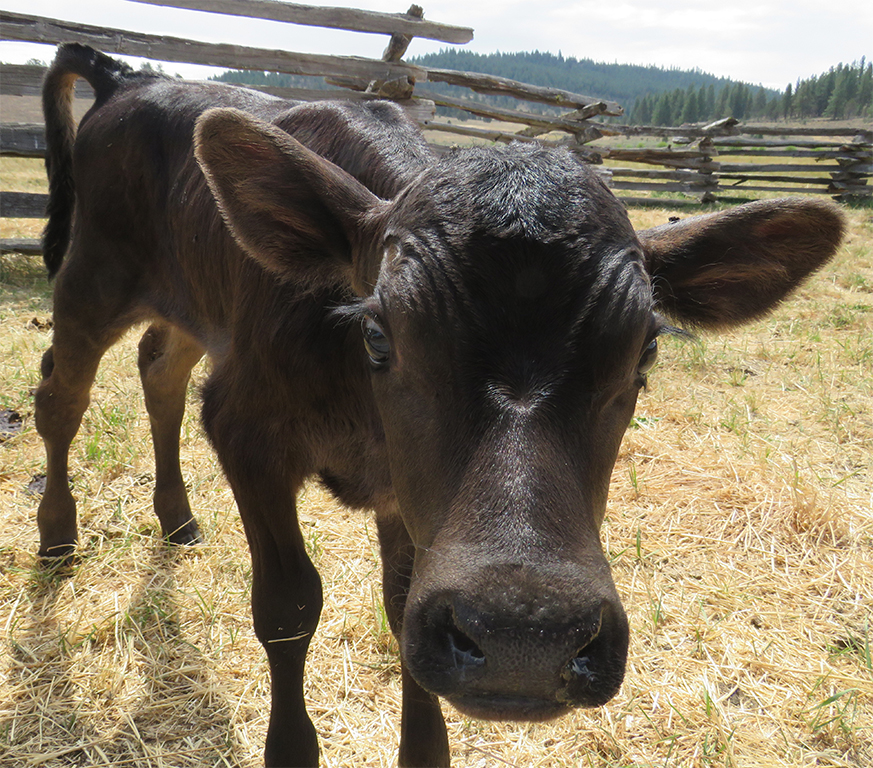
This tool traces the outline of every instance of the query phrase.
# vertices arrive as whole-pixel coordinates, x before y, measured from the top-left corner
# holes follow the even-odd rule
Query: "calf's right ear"
[[[279,276],[313,285],[353,280],[352,255],[363,234],[367,218],[383,202],[348,173],[307,148],[276,126],[256,119],[239,110],[222,108],[207,111],[198,119],[195,131],[195,155],[226,223],[235,240],[248,255]]]

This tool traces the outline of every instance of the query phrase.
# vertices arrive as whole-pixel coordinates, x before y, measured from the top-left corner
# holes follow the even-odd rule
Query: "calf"
[[[53,344],[44,356],[35,419],[47,449],[47,487],[38,512],[41,556],[69,557],[77,542],[75,503],[67,484],[68,449],[82,418],[100,357],[131,325],[148,320],[138,359],[157,457],[154,506],[166,538],[181,545],[199,541],[179,467],[179,432],[189,371],[205,352],[214,366],[203,392],[203,423],[233,489],[252,553],[254,628],[269,657],[273,703],[264,756],[268,765],[316,765],[317,737],[305,709],[302,684],[306,652],[322,606],[321,586],[297,526],[295,496],[307,478],[317,476],[345,505],[375,509],[382,552],[385,608],[401,647],[403,692],[400,766],[448,766],[449,746],[437,696],[476,717],[538,720],[609,701],[623,681],[629,628],[598,538],[614,461],[669,317],[703,329],[731,327],[763,315],[833,254],[841,238],[841,217],[831,204],[794,200],[760,202],[635,233],[622,206],[592,172],[567,152],[528,144],[457,150],[437,159],[399,109],[385,102],[297,104],[217,83],[189,83],[138,72],[82,45],[61,46],[44,90],[51,199],[44,254],[55,283]],[[97,99],[76,132],[69,106],[76,77],[90,81]]]

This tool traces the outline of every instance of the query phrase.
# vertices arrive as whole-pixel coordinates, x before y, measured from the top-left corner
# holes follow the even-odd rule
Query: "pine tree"
[[[794,96],[794,111],[797,116],[801,118],[814,116],[818,114],[818,93],[821,88],[818,77],[814,76],[805,81],[799,81]]]
[[[752,115],[757,119],[765,118],[767,114],[767,91],[763,86],[759,86],[754,98],[754,100],[751,111]]]
[[[839,119],[844,118],[850,97],[850,88],[849,83],[852,76],[851,70],[847,67],[840,66],[834,74],[834,86],[824,112],[824,116],[834,119]]]
[[[652,123],[652,110],[651,99],[649,95],[645,95],[635,103],[633,114],[633,122],[640,125],[647,125]]]
[[[860,113],[858,99],[860,87],[860,76],[862,73],[862,65],[854,63],[847,68],[847,84],[846,82],[847,101],[845,109],[848,116],[856,115]]]
[[[730,116],[729,100],[730,90],[728,87],[724,87],[719,91],[716,102],[713,118],[717,120]]]
[[[747,87],[742,82],[737,82],[730,90],[728,103],[731,116],[741,120],[746,117],[748,103],[749,99]]]
[[[653,111],[653,124],[660,126],[670,126],[673,124],[672,119],[671,100],[668,92],[660,95],[655,104]]]
[[[673,91],[670,95],[670,108],[671,122],[663,124],[666,125],[677,125],[681,122],[681,118],[685,107],[686,95],[684,90],[680,89]]]
[[[689,86],[685,96],[685,101],[680,120],[681,123],[694,123],[700,120],[700,111],[697,91],[695,90],[693,86]]]
[[[859,104],[859,116],[873,117],[873,63],[869,63],[864,66],[865,60],[862,56],[861,65],[861,74],[859,80],[858,102]]]
[[[716,104],[715,87],[713,84],[709,84],[706,89],[706,106],[704,111],[706,120],[712,121],[717,118],[716,111]]]
[[[783,116],[786,120],[791,116],[793,107],[793,90],[792,85],[790,82],[787,86],[782,99],[782,112]]]

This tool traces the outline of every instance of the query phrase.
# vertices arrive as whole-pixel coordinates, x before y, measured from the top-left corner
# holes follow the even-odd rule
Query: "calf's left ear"
[[[659,310],[690,325],[711,329],[733,327],[765,314],[833,256],[840,243],[843,232],[843,218],[837,206],[827,202],[787,198],[749,203],[727,211],[694,217],[638,232]]]
[[[239,110],[223,108],[206,111],[198,120],[195,131],[195,154],[226,223],[236,241],[248,255],[281,277],[312,285],[352,279],[354,245],[361,239],[367,216],[383,202],[345,171],[312,151],[276,126],[256,119]]]

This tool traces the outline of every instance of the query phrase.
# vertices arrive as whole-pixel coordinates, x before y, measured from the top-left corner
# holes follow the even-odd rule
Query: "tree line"
[[[502,77],[540,86],[556,88],[627,105],[649,92],[662,92],[671,88],[714,84],[720,87],[731,82],[696,70],[669,69],[660,67],[598,62],[539,51],[483,54],[450,47],[439,52],[410,58],[409,63],[425,67],[477,72]],[[214,78],[222,81],[256,85],[314,88],[325,88],[323,78],[297,76],[275,73],[229,71]],[[476,94],[465,88],[437,82],[421,84],[421,90],[483,103],[497,107],[518,108],[518,102],[510,96]],[[540,113],[560,113],[560,109],[530,102],[524,108]],[[468,114],[459,111],[440,108],[440,114],[469,118]]]
[[[326,83],[323,77],[298,75],[274,72],[266,72],[250,70],[229,70],[221,74],[210,77],[209,79],[243,85],[264,86],[286,88],[297,88],[321,90],[335,88]]]
[[[433,53],[410,58],[409,62],[426,68],[438,68],[477,72],[511,79],[539,86],[556,88],[624,104],[628,104],[648,92],[659,92],[676,88],[685,88],[691,85],[725,84],[730,81],[696,70],[601,62],[564,56],[560,51],[556,54],[541,51],[483,54],[457,48],[449,48]],[[439,84],[429,82],[422,86],[433,91]]]
[[[715,76],[696,70],[598,62],[539,51],[484,54],[454,48],[409,59],[410,63],[426,67],[478,72],[619,102],[629,114],[619,121],[634,124],[672,126],[688,123],[709,122],[729,116],[742,120],[784,120],[829,117],[836,119],[856,117],[873,117],[873,66],[864,59],[847,65],[840,64],[819,75],[788,85],[784,92]],[[326,88],[323,79],[274,73],[228,71],[215,79],[246,84],[312,88]],[[488,104],[495,107],[519,108],[519,103],[510,96],[478,94],[464,88],[436,82],[422,83],[421,90]],[[562,110],[528,102],[523,108],[535,112],[556,114]],[[441,115],[470,119],[470,115],[459,111],[440,108]]]
[[[846,119],[860,117],[873,117],[873,65],[863,57],[860,61],[845,65],[841,63],[822,74],[788,84],[784,92],[773,91],[739,82],[732,82],[719,87],[714,84],[679,88],[660,93],[649,93],[636,100],[630,113],[629,122],[642,125],[677,126],[685,123],[708,122],[731,116],[741,120],[765,120],[769,121],[816,118]]]
[[[556,54],[541,51],[483,54],[451,47],[438,52],[410,58],[409,62],[423,67],[478,72],[540,86],[560,89],[588,96],[617,102],[626,107],[647,93],[665,91],[669,89],[714,85],[720,88],[731,81],[696,70],[601,62],[564,56],[560,51]],[[422,83],[421,90],[484,103],[490,106],[519,109],[519,103],[510,96],[472,93],[468,89],[437,82]],[[526,103],[523,108],[536,113],[559,114],[562,110],[540,104]],[[440,114],[470,118],[462,112],[440,109]]]

